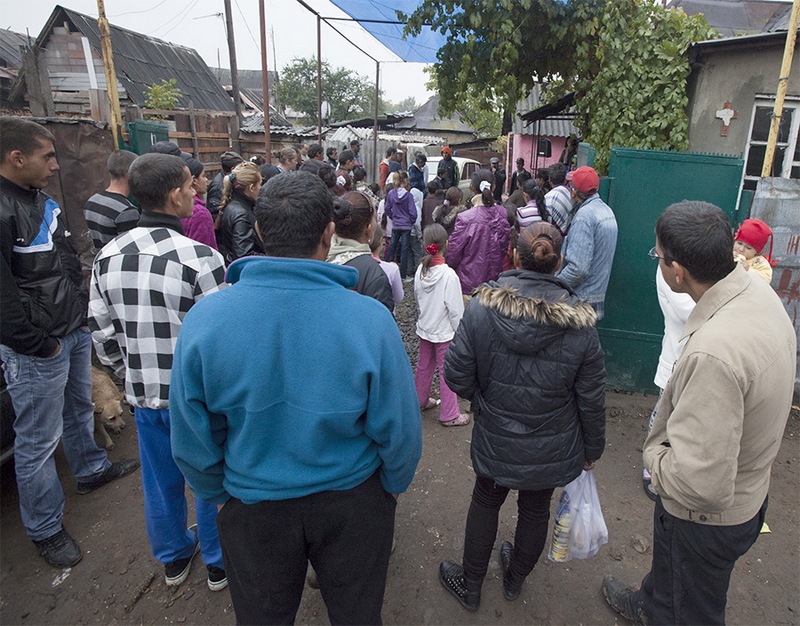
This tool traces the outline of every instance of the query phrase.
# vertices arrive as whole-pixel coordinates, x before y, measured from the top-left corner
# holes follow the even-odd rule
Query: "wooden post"
[[[44,51],[34,47],[23,50],[22,61],[31,112],[35,117],[50,117],[56,114],[44,58]]]
[[[192,141],[193,153],[194,158],[199,158],[199,145],[196,126],[196,120],[195,111],[192,99],[189,99],[189,113],[190,129]]]
[[[772,177],[772,168],[783,108],[792,61],[800,16],[800,0],[793,0],[792,9],[778,85],[775,103],[761,175],[761,178]]]
[[[379,105],[380,87],[379,89],[380,79],[380,62],[376,60],[376,73],[375,96],[374,118],[373,135],[372,174],[370,178],[375,181],[379,178],[378,159],[378,125]],[[427,186],[427,181],[424,182]]]
[[[270,121],[269,80],[267,57],[266,24],[266,17],[264,0],[259,0],[260,29],[261,43],[262,86],[263,94],[264,137],[265,151],[265,156],[267,163],[271,163],[271,144]]]
[[[98,10],[98,27],[101,39],[101,45],[107,89],[110,105],[112,137],[115,151],[120,148],[121,120],[119,97],[114,66],[112,45],[109,25],[105,15],[104,0],[97,0]]]
[[[226,21],[227,40],[229,52],[232,94],[237,121],[237,127],[241,124],[242,120],[241,99],[238,80],[238,73],[233,26],[233,22],[231,4],[231,0],[224,0],[225,15]],[[238,133],[236,141],[238,142]]]
[[[228,123],[230,139],[230,144],[233,150],[241,154],[241,145],[239,137],[240,127],[238,119],[235,115],[228,116]]]
[[[321,48],[321,16],[317,13],[317,87],[318,121],[317,125],[318,137],[318,143],[322,145],[322,71]]]

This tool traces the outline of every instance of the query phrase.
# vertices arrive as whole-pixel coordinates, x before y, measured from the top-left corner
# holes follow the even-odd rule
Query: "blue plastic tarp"
[[[436,54],[446,41],[445,36],[425,26],[417,37],[403,38],[404,24],[389,24],[369,22],[364,20],[376,20],[397,21],[397,9],[409,15],[421,4],[418,0],[393,0],[386,2],[375,0],[331,0],[333,4],[351,17],[388,49],[405,61],[410,62],[433,63],[437,61]]]

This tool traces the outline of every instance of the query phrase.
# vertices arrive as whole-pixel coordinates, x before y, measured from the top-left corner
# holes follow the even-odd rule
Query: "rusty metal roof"
[[[131,101],[140,106],[144,106],[147,87],[175,77],[177,86],[182,92],[179,107],[188,108],[190,98],[195,108],[222,111],[234,111],[233,102],[196,50],[115,26],[110,25],[115,68],[118,80],[122,83]],[[60,26],[66,19],[89,40],[90,45],[96,50],[100,50],[100,37],[97,19],[57,5],[37,40],[37,46],[44,46],[54,26]]]

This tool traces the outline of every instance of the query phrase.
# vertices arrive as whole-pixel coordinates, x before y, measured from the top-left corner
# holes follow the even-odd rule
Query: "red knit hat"
[[[735,235],[735,240],[739,240],[755,248],[759,254],[766,245],[767,241],[771,238],[773,234],[770,228],[765,222],[754,218],[750,218],[743,221]],[[772,245],[770,245],[770,256],[771,258]]]

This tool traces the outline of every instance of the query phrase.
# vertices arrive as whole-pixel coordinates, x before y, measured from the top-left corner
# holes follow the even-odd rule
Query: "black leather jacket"
[[[262,242],[255,230],[255,218],[253,210],[254,201],[245,195],[234,191],[228,203],[222,210],[223,211],[220,228],[220,245],[228,265],[240,257],[264,254]]]
[[[79,259],[71,243],[71,235],[65,227],[63,213],[54,200],[39,190],[26,190],[0,176],[0,300],[2,307],[0,318],[0,342],[20,354],[47,357],[56,351],[59,339],[87,323],[88,294],[83,282]]]

